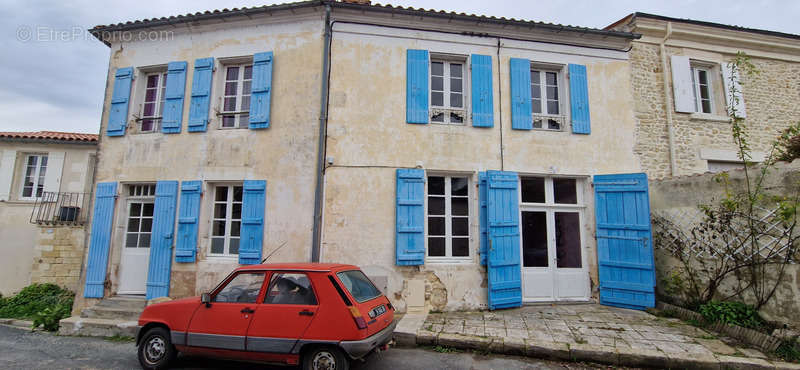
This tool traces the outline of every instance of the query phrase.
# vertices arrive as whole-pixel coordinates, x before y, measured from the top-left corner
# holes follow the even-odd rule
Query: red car
[[[299,264],[265,264],[237,268],[212,291],[201,296],[150,305],[142,313],[138,322],[140,328],[137,336],[138,356],[141,366],[146,369],[166,369],[179,352],[241,360],[292,365],[302,364],[303,369],[348,369],[350,359],[360,359],[375,351],[385,350],[392,339],[395,326],[393,306],[358,267],[352,265],[303,263]]]

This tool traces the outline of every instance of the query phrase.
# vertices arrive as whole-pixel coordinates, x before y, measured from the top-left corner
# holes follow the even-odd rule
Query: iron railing
[[[79,226],[86,223],[90,198],[88,193],[62,192],[43,192],[42,196],[36,199],[30,218],[31,223],[42,225],[56,225]]]

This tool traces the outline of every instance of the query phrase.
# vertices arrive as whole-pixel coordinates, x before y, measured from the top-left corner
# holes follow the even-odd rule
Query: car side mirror
[[[205,304],[206,307],[210,307],[211,306],[210,301],[211,301],[210,294],[208,293],[202,293],[201,298],[201,303]]]

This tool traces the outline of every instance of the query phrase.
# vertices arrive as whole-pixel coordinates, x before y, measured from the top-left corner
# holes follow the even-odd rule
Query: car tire
[[[349,363],[348,359],[340,349],[330,346],[318,346],[320,347],[315,347],[305,353],[302,360],[302,370],[349,370]]]
[[[147,331],[142,338],[139,344],[137,353],[139,362],[143,369],[156,370],[167,369],[170,363],[177,356],[177,351],[172,344],[169,331],[162,327],[156,327]]]

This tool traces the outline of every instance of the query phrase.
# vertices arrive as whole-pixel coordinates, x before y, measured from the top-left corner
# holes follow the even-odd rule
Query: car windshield
[[[339,279],[357,302],[362,303],[377,297],[382,294],[360,270],[352,270],[336,273]]]

